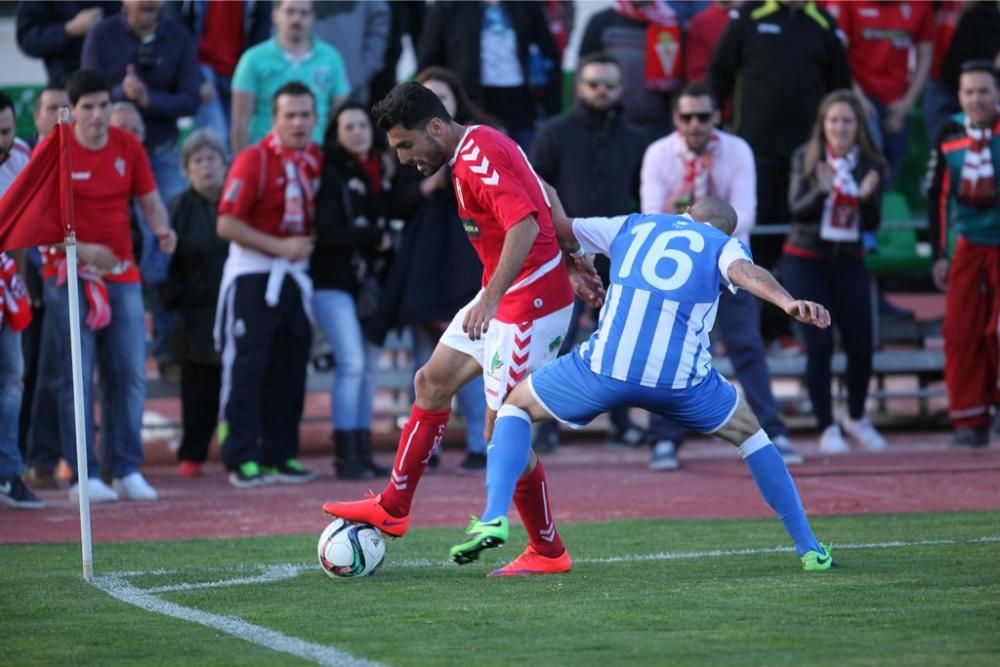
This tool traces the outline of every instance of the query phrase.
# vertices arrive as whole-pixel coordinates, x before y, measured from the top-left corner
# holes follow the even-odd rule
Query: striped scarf
[[[856,145],[843,157],[836,157],[827,145],[826,152],[826,161],[835,171],[833,186],[825,202],[821,220],[820,239],[836,242],[857,241],[860,237],[860,211],[859,188],[852,171],[858,166],[859,149]]]
[[[683,164],[684,173],[678,192],[674,197],[676,212],[681,213],[697,201],[711,194],[710,176],[713,163],[719,148],[719,140],[717,132],[713,132],[703,152],[699,154],[690,149],[683,137],[680,137],[680,142],[678,154]]]
[[[964,205],[977,208],[990,208],[997,205],[996,184],[990,145],[993,133],[990,128],[974,128],[967,117],[965,123],[966,132],[972,143],[965,152],[964,161],[961,172],[961,179],[957,197],[958,202]]]
[[[5,253],[0,253],[0,329],[6,326],[15,332],[24,330],[30,325],[32,318],[29,298],[23,281],[18,273],[16,263]]]
[[[286,179],[284,196],[285,200],[284,213],[280,230],[291,235],[303,235],[308,233],[307,222],[311,216],[315,199],[314,180],[318,178],[320,166],[313,156],[306,150],[293,150],[284,148],[277,134],[271,132],[262,141],[266,149],[281,160]]]

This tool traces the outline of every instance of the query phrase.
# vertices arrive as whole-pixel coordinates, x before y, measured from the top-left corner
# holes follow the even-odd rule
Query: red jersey
[[[507,231],[527,216],[533,215],[539,227],[539,232],[519,274],[500,302],[496,317],[500,322],[515,323],[533,320],[569,305],[574,300],[568,274],[556,236],[549,204],[541,183],[524,154],[515,142],[500,132],[484,126],[473,126],[468,129],[459,143],[451,162],[459,216],[484,267],[482,283],[485,287],[493,276],[499,262]]]
[[[241,220],[258,231],[277,237],[310,234],[312,221],[311,206],[305,206],[303,232],[292,233],[283,226],[285,207],[286,174],[282,159],[260,142],[242,151],[235,159],[228,175],[218,209],[219,215],[230,215]],[[310,179],[314,182],[318,181],[322,163],[322,153],[318,147],[311,143],[304,153]]]
[[[244,50],[244,2],[205,2],[202,33],[198,43],[197,57],[199,62],[209,65],[214,71],[229,77],[233,75],[238,61]]]
[[[846,50],[852,74],[865,94],[885,104],[897,101],[905,95],[908,88],[908,66],[910,48],[922,43],[932,43],[935,37],[933,6],[930,2],[863,1],[859,2],[831,2],[824,5],[837,21],[847,40]]]
[[[71,134],[72,185],[76,235],[79,242],[97,243],[107,246],[122,263],[122,270],[104,275],[104,279],[111,282],[139,282],[140,275],[132,254],[132,238],[129,203],[132,197],[143,197],[155,191],[157,187],[144,147],[136,137],[124,130],[114,127],[108,127],[108,140],[104,147],[95,150],[84,147]],[[64,254],[51,247],[43,256],[44,263],[43,274],[47,277],[55,276],[55,264],[51,261]]]

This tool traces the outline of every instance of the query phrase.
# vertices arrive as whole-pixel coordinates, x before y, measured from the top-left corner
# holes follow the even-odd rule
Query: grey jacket
[[[321,39],[334,46],[343,57],[351,87],[350,98],[367,105],[370,96],[369,85],[373,77],[383,68],[391,24],[391,17],[388,3],[382,0],[362,1],[319,2],[314,5],[317,16],[314,32]]]

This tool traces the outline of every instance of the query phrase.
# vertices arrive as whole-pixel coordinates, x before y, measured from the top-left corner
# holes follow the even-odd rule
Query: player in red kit
[[[328,514],[374,525],[391,536],[402,536],[408,528],[411,501],[429,458],[441,441],[450,415],[451,399],[462,386],[481,372],[485,379],[487,407],[487,439],[506,393],[529,373],[556,356],[571,317],[573,296],[568,269],[553,228],[550,200],[543,184],[516,143],[501,133],[485,126],[463,126],[453,121],[435,94],[414,82],[398,85],[374,109],[376,119],[403,164],[414,165],[423,176],[430,176],[449,163],[460,218],[485,268],[481,293],[457,313],[426,364],[415,377],[416,400],[398,446],[390,480],[381,494],[354,502],[328,502],[322,507]],[[545,473],[540,461],[520,476],[514,501],[530,538],[528,547],[516,560],[491,574],[495,576],[542,574],[569,571],[572,562],[554,526],[546,489]],[[580,290],[594,283],[581,279]]]

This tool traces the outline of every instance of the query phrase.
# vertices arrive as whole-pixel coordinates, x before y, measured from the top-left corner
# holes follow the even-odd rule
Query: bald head
[[[707,223],[726,234],[731,236],[737,227],[737,215],[734,209],[725,201],[717,197],[707,196],[697,200],[694,205],[688,209],[688,213],[694,220]]]

